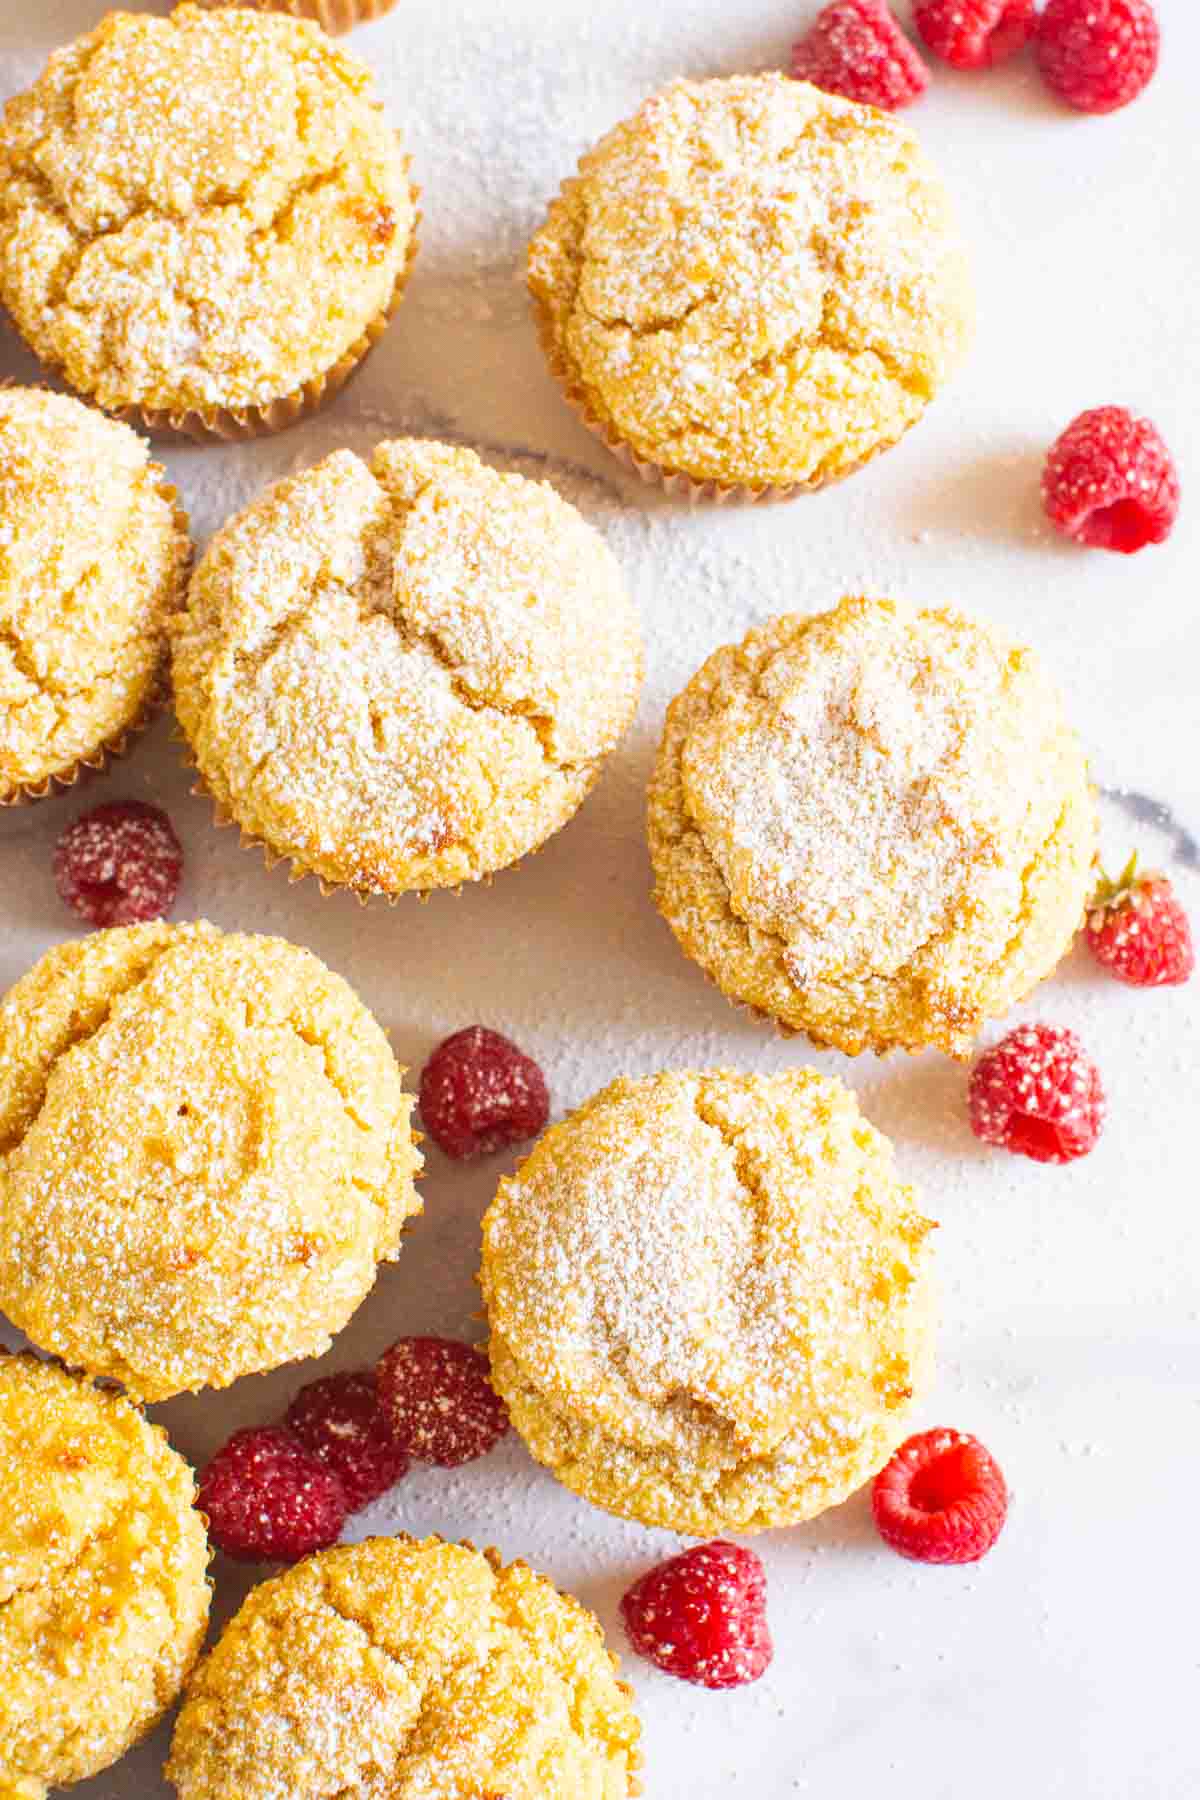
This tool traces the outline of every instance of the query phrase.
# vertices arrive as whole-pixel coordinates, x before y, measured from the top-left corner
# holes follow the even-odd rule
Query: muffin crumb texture
[[[101,1772],[148,1732],[174,1699],[198,1653],[208,1616],[208,1546],[189,1467],[169,1446],[164,1434],[124,1399],[30,1356],[0,1355],[0,1792],[9,1800],[42,1800],[47,1792]]]
[[[416,217],[401,149],[373,100],[368,68],[335,46],[317,25],[240,7],[214,12],[183,4],[169,18],[114,12],[74,43],[55,52],[34,88],[8,101],[0,128],[0,295],[36,355],[106,409],[207,413],[258,406],[289,396],[335,367],[387,309],[405,266]]]
[[[534,850],[575,812],[632,717],[641,683],[641,636],[616,563],[600,536],[550,486],[487,468],[473,452],[409,439],[378,445],[369,464],[346,449],[271,489],[218,535],[198,570],[174,639],[176,706],[201,774],[222,813],[298,869],[366,894],[426,890],[481,878]]]
[[[658,904],[683,947],[730,998],[845,1053],[930,1046],[965,1056],[986,1020],[1007,1010],[1055,967],[1082,921],[1095,849],[1096,817],[1081,746],[1064,719],[1060,698],[1032,652],[949,610],[919,610],[883,600],[850,597],[828,614],[781,616],[710,658],[671,706],[650,791],[649,830]]]
[[[55,779],[69,784],[83,761],[96,761],[142,720],[156,698],[165,661],[167,617],[180,604],[190,549],[185,523],[143,441],[128,427],[100,416],[72,398],[33,389],[0,390],[0,804],[47,792]]]
[[[932,1330],[927,1221],[896,1172],[890,1144],[863,1119],[852,1094],[836,1081],[804,1069],[779,1076],[680,1073],[616,1082],[544,1136],[514,1178],[503,1181],[485,1220],[482,1283],[490,1321],[493,1379],[527,1445],[570,1489],[624,1517],[698,1537],[801,1522],[840,1501],[878,1469],[900,1440],[910,1399],[926,1373]]]
[[[290,1800],[298,1794],[386,1795],[393,1800],[623,1800],[638,1793],[639,1729],[627,1689],[618,1680],[595,1618],[520,1562],[504,1567],[496,1555],[442,1542],[388,1538],[328,1551],[254,1590],[196,1674],[177,1723],[167,1774],[182,1800]]]
[[[958,364],[970,335],[974,306],[965,258],[944,191],[911,130],[891,117],[780,75],[673,83],[605,137],[565,185],[529,250],[529,283],[551,363],[587,419],[648,463],[698,482],[764,488],[816,487],[847,474],[904,435]]]
[[[384,1034],[348,986],[309,953],[277,939],[221,934],[213,926],[154,924],[106,931],[50,951],[12,990],[0,1008],[0,1308],[35,1344],[96,1375],[114,1377],[143,1399],[162,1399],[323,1352],[374,1283],[377,1262],[396,1256],[404,1218],[420,1209],[412,1179],[421,1162],[408,1124],[412,1105]]]

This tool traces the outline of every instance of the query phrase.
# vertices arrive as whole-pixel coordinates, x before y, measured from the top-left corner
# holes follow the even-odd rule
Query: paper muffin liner
[[[393,9],[398,0],[201,0],[201,4],[213,9],[235,4],[254,6],[259,10],[278,12],[296,18],[316,21],[331,35],[339,35],[360,24],[368,23],[383,17]]]
[[[94,749],[61,771],[56,771],[35,783],[21,783],[9,794],[0,794],[0,810],[28,806],[68,791],[86,782],[124,756],[162,709],[169,692],[170,645],[164,639],[158,671],[134,717]],[[177,489],[161,478],[157,484],[157,492],[170,504],[175,522],[188,548],[178,576],[180,603],[186,587],[194,555],[189,519]],[[154,464],[160,477],[165,473]]]
[[[548,310],[535,293],[531,295],[534,317],[544,357],[569,406],[583,424],[645,483],[691,503],[744,504],[784,501],[837,484],[856,473],[895,444],[904,434],[879,444],[863,458],[835,474],[795,483],[725,483],[714,479],[700,480],[680,469],[656,462],[637,453],[611,422],[602,418],[596,411],[562,355]],[[576,184],[578,177],[562,183],[559,194],[566,196]]]
[[[176,410],[131,406],[120,410],[113,415],[158,437],[180,437],[202,442],[217,440],[228,442],[245,441],[278,434],[318,411],[346,385],[384,334],[402,300],[419,249],[420,205],[421,189],[410,181],[409,185],[415,211],[405,259],[385,309],[373,319],[340,359],[329,369],[313,377],[291,393],[257,406]],[[406,176],[411,165],[406,157],[404,165]]]
[[[195,777],[190,791],[193,796],[208,800],[212,808],[214,826],[220,830],[233,828],[239,832],[239,848],[261,858],[267,870],[272,873],[281,864],[289,864],[287,879],[291,886],[307,880],[315,881],[322,899],[341,894],[351,894],[363,908],[374,902],[383,902],[391,908],[412,897],[424,904],[437,892],[460,898],[466,884],[430,889],[407,889],[394,893],[373,889],[362,889],[351,883],[331,881],[306,865],[298,856],[277,849],[263,838],[247,830],[207,783],[185,733],[176,725],[174,735],[182,750],[181,763]],[[468,885],[474,887],[491,885],[494,875],[490,871]],[[523,858],[505,867],[515,868]]]

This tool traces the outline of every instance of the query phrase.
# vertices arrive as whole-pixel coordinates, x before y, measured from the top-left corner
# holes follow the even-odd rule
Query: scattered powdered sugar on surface
[[[817,0],[664,0],[654,7],[523,0],[492,12],[461,0],[405,0],[348,42],[374,67],[423,189],[422,249],[404,306],[360,377],[332,407],[288,434],[247,446],[167,450],[201,542],[266,485],[346,444],[365,457],[381,438],[412,433],[475,446],[494,464],[553,482],[604,533],[640,606],[650,652],[641,716],[578,818],[537,857],[489,887],[377,914],[268,874],[191,798],[164,724],[104,788],[167,805],[189,856],[178,914],[286,934],[350,978],[415,1069],[443,1035],[477,1019],[508,1032],[545,1065],[558,1115],[621,1074],[725,1064],[767,1072],[809,1063],[852,1083],[933,1217],[943,1290],[936,1387],[916,1423],[975,1430],[1013,1477],[1017,1503],[1002,1551],[963,1579],[933,1579],[880,1549],[861,1496],[803,1528],[760,1536],[777,1660],[757,1686],[715,1700],[626,1657],[647,1734],[647,1791],[704,1800],[873,1790],[889,1770],[899,1792],[918,1768],[923,1800],[950,1800],[969,1766],[979,1800],[1045,1787],[1047,1742],[1059,1777],[1099,1800],[1187,1788],[1191,1662],[1156,1599],[1188,1576],[1188,1543],[1150,1512],[1145,1470],[1186,1492],[1195,1412],[1190,1374],[1196,1330],[1193,1092],[1200,1042],[1193,990],[1131,997],[1077,956],[1017,1013],[1069,1023],[1103,1064],[1113,1118],[1093,1157],[1051,1172],[976,1144],[965,1118],[965,1072],[940,1057],[854,1061],[783,1041],[726,1007],[681,955],[650,905],[643,794],[666,704],[713,650],[780,612],[827,610],[845,592],[877,592],[993,617],[1015,641],[1033,643],[1063,689],[1098,778],[1152,797],[1196,831],[1194,545],[1187,533],[1137,566],[1060,547],[1041,531],[1036,478],[1044,448],[1080,406],[1118,394],[1154,413],[1185,467],[1197,460],[1200,405],[1186,309],[1197,149],[1187,84],[1164,75],[1128,113],[1082,128],[1049,106],[1022,61],[980,82],[945,75],[910,119],[951,187],[972,245],[982,306],[979,340],[963,374],[897,450],[842,486],[780,508],[683,509],[642,487],[576,424],[547,376],[525,308],[523,247],[581,152],[668,80],[782,66]],[[462,1471],[415,1470],[348,1532],[442,1531],[524,1554],[597,1609],[617,1649],[619,1593],[679,1540],[607,1516],[563,1491],[512,1439]],[[323,1367],[370,1363],[403,1330],[479,1338],[479,1218],[516,1154],[452,1167],[427,1145],[426,1211]],[[49,805],[0,817],[0,967],[10,983],[70,924],[56,910],[49,858],[65,814]],[[275,1416],[314,1370],[306,1366],[158,1409],[181,1451],[201,1462],[235,1427]],[[95,0],[9,0],[0,17],[0,87],[27,87],[55,41],[96,24]],[[92,1800],[166,1800],[164,1730],[83,1791]],[[1107,864],[1145,837],[1151,861],[1174,859],[1174,826],[1103,806]],[[262,1572],[218,1569],[217,1624]],[[13,378],[38,380],[37,366],[10,341],[0,354]],[[1172,35],[1182,58],[1200,21],[1176,6]],[[1173,880],[1196,917],[1200,882],[1172,861]],[[1103,1461],[1061,1452],[1086,1438]],[[1121,255],[1101,234],[1121,219]]]

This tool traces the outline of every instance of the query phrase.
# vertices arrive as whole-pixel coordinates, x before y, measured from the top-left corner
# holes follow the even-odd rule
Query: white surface
[[[665,702],[710,650],[778,609],[823,607],[854,586],[979,610],[1035,643],[1059,674],[1103,785],[1154,797],[1177,823],[1134,828],[1129,801],[1104,807],[1110,860],[1137,841],[1171,869],[1200,923],[1197,560],[1200,513],[1200,371],[1193,300],[1200,270],[1200,156],[1194,116],[1200,13],[1191,0],[1163,0],[1165,68],[1139,105],[1106,121],[1073,118],[1046,100],[1029,63],[982,80],[943,73],[913,117],[956,191],[977,258],[981,330],[968,370],[905,444],[848,484],[779,509],[690,513],[647,495],[570,418],[542,370],[519,283],[520,250],[547,197],[584,145],[666,77],[780,65],[813,0],[506,0],[403,0],[393,17],[355,36],[412,148],[425,195],[424,251],[404,309],[367,371],[325,416],[290,435],[247,450],[204,449],[167,456],[203,539],[266,480],[335,446],[410,430],[456,436],[523,470],[547,472],[608,534],[644,611],[650,672],[640,719],[594,798],[543,854],[484,890],[369,911],[268,874],[188,796],[163,726],[86,801],[146,794],[170,808],[190,857],[178,914],[282,933],[312,948],[355,983],[414,1066],[446,1031],[480,1018],[510,1032],[545,1064],[560,1112],[618,1073],[717,1062],[778,1069],[807,1055],[730,1010],[680,954],[650,905],[640,800]],[[991,1558],[965,1573],[907,1565],[877,1543],[864,1494],[814,1525],[755,1541],[768,1564],[776,1662],[756,1688],[710,1696],[635,1664],[653,1800],[889,1795],[898,1800],[1180,1800],[1200,1787],[1194,1621],[1200,1321],[1196,1133],[1200,987],[1143,996],[1118,987],[1078,954],[1021,1013],[1075,1025],[1101,1062],[1111,1094],[1110,1124],[1093,1157],[1067,1170],[1046,1170],[976,1145],[964,1121],[965,1072],[944,1060],[813,1060],[855,1084],[938,1219],[945,1316],[937,1384],[914,1420],[975,1430],[998,1455],[1016,1492],[1009,1527]],[[614,1635],[620,1591],[673,1540],[612,1521],[566,1495],[512,1443],[459,1475],[415,1475],[354,1528],[464,1534],[526,1556],[597,1609]],[[1042,529],[1035,486],[1043,446],[1079,409],[1115,399],[1150,411],[1176,449],[1191,491],[1172,544],[1132,560],[1073,551]],[[431,1153],[424,1219],[327,1361],[350,1366],[412,1330],[473,1332],[478,1224],[500,1164],[455,1169]],[[54,897],[49,850],[77,801],[0,816],[0,980],[75,928]],[[182,1451],[202,1460],[236,1424],[277,1414],[307,1368],[158,1409]],[[4,0],[0,22],[0,92],[25,84],[53,45],[97,19],[100,0]],[[163,1731],[80,1798],[157,1800]],[[217,1560],[218,1621],[249,1580]],[[6,343],[0,371],[23,379],[33,366]]]

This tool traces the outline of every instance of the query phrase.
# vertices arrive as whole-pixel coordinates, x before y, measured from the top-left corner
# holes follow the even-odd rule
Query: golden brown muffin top
[[[530,247],[529,278],[552,352],[589,411],[649,461],[705,481],[753,485],[821,482],[844,474],[903,433],[959,362],[969,336],[973,305],[966,265],[945,194],[910,128],[888,115],[776,74],[672,83],[611,132],[583,160]]]
[[[420,1164],[408,1124],[412,1105],[383,1032],[349,987],[308,952],[274,938],[222,934],[208,924],[158,924],[105,931],[49,951],[0,1005],[0,1307],[36,1344],[93,1373],[116,1377],[142,1398],[160,1399],[322,1352],[375,1281],[377,1261],[396,1256],[403,1220],[420,1209],[412,1179]]]
[[[35,86],[7,103],[0,128],[0,293],[34,351],[105,408],[210,409],[260,404],[292,392],[336,363],[387,306],[407,256],[416,216],[403,156],[371,96],[371,72],[311,23],[237,7],[216,13],[184,4],[167,18],[114,11],[87,35],[53,54]]]
[[[961,613],[849,597],[827,614],[782,616],[711,656],[670,709],[650,798],[650,833],[661,906],[680,937],[728,993],[847,1049],[933,1042],[953,1052],[968,1048],[983,1019],[1011,1004],[1063,952],[1082,916],[1091,858],[1092,807],[1081,745],[1064,720],[1060,697],[1035,655]]]
[[[503,1180],[484,1222],[482,1282],[501,1390],[537,1423],[539,1406],[554,1415],[578,1459],[570,1484],[618,1512],[685,1531],[752,1528],[820,1510],[861,1480],[859,1447],[903,1414],[925,1355],[928,1222],[896,1172],[891,1146],[862,1116],[849,1089],[808,1069],[770,1077],[719,1070],[616,1081],[542,1138],[512,1179]]]
[[[67,397],[39,390],[0,389],[0,800],[64,773],[138,719],[158,683],[166,646],[166,619],[180,602],[190,545],[183,518],[163,488],[163,474],[136,433]]]
[[[162,1433],[124,1399],[32,1357],[0,1354],[0,1790],[35,1799],[47,1790],[101,1771],[148,1729],[174,1697],[199,1647],[208,1613],[208,1546],[202,1518],[194,1509],[193,1474]]]
[[[614,558],[598,534],[551,487],[488,468],[473,452],[413,439],[378,445],[369,463],[344,450],[269,490],[218,535],[198,569],[175,633],[174,680],[178,712],[207,785],[246,832],[330,881],[385,894],[455,884],[490,873],[535,848],[574,811],[630,720],[641,683],[641,649],[637,622]]]
[[[274,1800],[308,1794],[387,1795],[389,1800],[623,1800],[637,1793],[639,1726],[593,1615],[519,1562],[505,1568],[496,1555],[442,1542],[387,1538],[324,1552],[254,1590],[198,1671],[180,1713],[167,1772],[182,1800]]]

